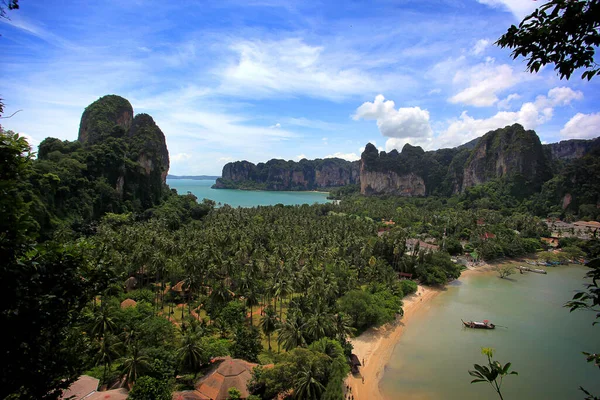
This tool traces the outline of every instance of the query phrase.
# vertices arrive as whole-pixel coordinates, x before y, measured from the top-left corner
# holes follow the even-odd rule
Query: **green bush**
[[[415,293],[417,291],[418,287],[417,283],[411,280],[401,280],[400,283],[403,292],[405,296]]]
[[[128,400],[171,400],[172,397],[171,390],[167,382],[158,380],[149,376],[141,376],[136,382],[129,394]]]

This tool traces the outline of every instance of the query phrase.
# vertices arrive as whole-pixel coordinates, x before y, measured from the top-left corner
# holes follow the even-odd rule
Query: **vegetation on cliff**
[[[223,168],[222,176],[213,187],[218,188],[256,190],[312,190],[343,186],[358,183],[359,170],[358,163],[336,158],[310,160],[303,159],[298,162],[273,159],[265,163],[254,164],[247,161],[240,161],[226,164]]]

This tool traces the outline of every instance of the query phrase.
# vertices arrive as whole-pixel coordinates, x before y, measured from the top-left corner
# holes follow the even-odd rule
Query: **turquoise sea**
[[[504,398],[514,400],[549,399],[582,399],[586,396],[577,388],[581,386],[600,396],[600,370],[585,360],[582,351],[595,352],[600,351],[600,326],[591,327],[595,313],[582,311],[571,313],[562,305],[571,298],[575,290],[581,290],[586,267],[581,266],[562,266],[547,269],[547,276],[531,273],[511,275],[512,280],[499,279],[495,273],[473,274],[450,285],[446,291],[434,298],[428,308],[410,320],[386,367],[380,388],[387,399],[498,399],[497,395],[487,383],[469,384],[473,378],[467,372],[475,363],[484,364],[485,359],[480,352],[481,347],[494,347],[496,359],[503,363],[510,362],[519,375],[506,377],[503,384]],[[488,320],[507,327],[493,330],[466,329],[461,326],[461,318],[465,320]]]
[[[216,182],[212,180],[170,179],[167,179],[167,184],[172,188],[177,189],[179,194],[185,194],[189,191],[196,196],[200,202],[204,198],[212,200],[222,205],[228,204],[233,207],[244,207],[263,206],[279,204],[291,205],[321,203],[325,203],[329,201],[325,192],[296,192],[266,191],[253,191],[226,189],[212,189],[211,186]]]

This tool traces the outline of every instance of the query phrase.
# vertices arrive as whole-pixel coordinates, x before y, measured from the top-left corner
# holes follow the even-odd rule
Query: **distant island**
[[[193,176],[182,176],[170,175],[171,174],[167,175],[167,179],[181,179],[202,180],[215,180],[220,178],[220,176],[211,176],[207,175]]]

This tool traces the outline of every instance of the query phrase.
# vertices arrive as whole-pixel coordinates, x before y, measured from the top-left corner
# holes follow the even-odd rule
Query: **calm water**
[[[167,184],[172,188],[176,188],[179,194],[186,194],[188,191],[197,196],[199,201],[205,198],[212,200],[218,203],[227,204],[233,207],[251,207],[261,205],[274,205],[279,203],[287,205],[322,203],[328,202],[327,198],[327,193],[317,192],[287,192],[265,191],[251,191],[224,189],[212,189],[211,186],[216,182],[212,180],[170,179],[167,179]]]
[[[487,383],[470,384],[471,378],[467,372],[475,363],[484,364],[484,358],[480,352],[481,347],[494,347],[495,358],[504,364],[510,361],[519,375],[507,377],[503,382],[504,399],[581,399],[585,397],[577,388],[581,385],[596,395],[600,394],[600,370],[587,362],[580,351],[596,352],[600,350],[600,326],[591,327],[595,314],[583,311],[571,313],[562,305],[573,296],[573,290],[581,289],[586,268],[579,266],[548,267],[548,276],[533,273],[513,275],[514,281],[501,280],[494,274],[474,274],[457,282],[433,300],[430,307],[410,321],[385,371],[381,386],[384,395],[391,399],[495,399],[497,395]],[[476,330],[461,328],[460,319],[487,320],[509,327],[493,330]]]

